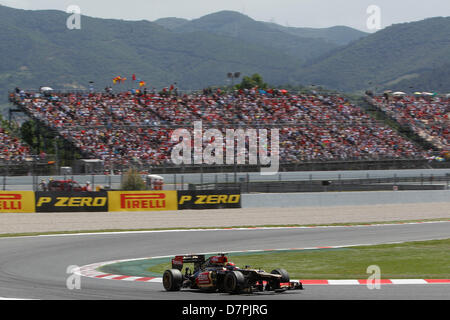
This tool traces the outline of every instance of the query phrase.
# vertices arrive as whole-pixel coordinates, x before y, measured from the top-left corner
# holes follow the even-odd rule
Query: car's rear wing
[[[194,263],[194,269],[196,269],[200,267],[205,261],[205,255],[181,255],[179,256],[175,256],[172,260],[172,268],[175,269],[182,270],[183,266],[183,264],[188,263]]]

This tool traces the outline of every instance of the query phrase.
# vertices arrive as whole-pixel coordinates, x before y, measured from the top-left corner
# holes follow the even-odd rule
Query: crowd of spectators
[[[107,163],[127,164],[134,161],[157,165],[171,162],[171,151],[176,142],[170,141],[173,130],[180,127],[193,130],[193,122],[202,120],[203,128],[216,128],[222,131],[233,128],[279,129],[280,143],[280,162],[294,163],[305,161],[401,159],[423,158],[427,156],[426,152],[387,126],[376,121],[361,109],[343,97],[335,95],[323,96],[319,94],[290,94],[272,90],[263,94],[257,89],[227,93],[215,91],[180,95],[162,94],[153,92],[144,94],[131,92],[115,93],[109,91],[93,93],[72,93],[44,95],[30,92],[15,96],[15,100],[29,115],[42,121],[91,157],[101,159]],[[205,146],[210,141],[204,141]]]
[[[21,162],[30,159],[31,155],[30,148],[26,145],[21,142],[18,138],[12,136],[4,129],[0,127],[0,162],[10,163]]]
[[[445,152],[450,151],[450,97],[443,97],[417,94],[413,96],[404,96],[394,97],[386,95],[373,98],[376,104],[376,106],[393,118],[402,125],[406,125],[410,128],[417,134],[431,143],[437,148]]]

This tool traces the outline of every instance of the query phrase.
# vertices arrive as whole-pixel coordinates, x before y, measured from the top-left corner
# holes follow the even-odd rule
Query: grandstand
[[[444,153],[450,152],[450,96],[443,97],[435,96],[428,94],[417,93],[416,95],[412,96],[401,95],[396,97],[391,95],[378,96],[373,98],[372,102],[381,110],[396,120],[399,124],[408,126],[412,130],[421,137],[432,144],[436,148]]]
[[[27,115],[45,125],[73,144],[87,158],[103,160],[107,170],[117,167],[126,167],[136,163],[152,166],[171,165],[171,150],[175,143],[170,139],[173,130],[180,127],[191,129],[194,122],[201,120],[204,128],[217,128],[221,130],[228,128],[278,128],[280,133],[280,164],[295,164],[314,161],[368,161],[394,159],[428,159],[431,155],[429,151],[407,139],[385,124],[378,121],[343,96],[312,93],[306,94],[291,94],[277,90],[261,93],[258,89],[230,92],[208,92],[179,95],[165,93],[101,92],[82,92],[42,94],[33,91],[11,94],[10,99]],[[437,120],[431,122],[427,116],[429,130],[421,129],[441,145],[448,146],[448,122]],[[412,123],[422,119],[431,106],[437,116],[448,111],[448,99],[439,103],[424,104],[424,100],[420,100],[420,106],[424,105],[422,112],[409,113],[408,121]],[[399,101],[389,105],[381,100],[379,105],[390,112],[398,109],[397,105],[409,100]],[[397,121],[404,121],[405,117],[399,116]]]
[[[19,163],[24,161],[28,161],[32,158],[29,146],[26,145],[20,141],[17,137],[13,137],[6,129],[0,127],[0,163],[10,164]]]

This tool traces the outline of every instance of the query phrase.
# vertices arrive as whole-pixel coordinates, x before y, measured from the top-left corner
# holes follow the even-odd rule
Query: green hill
[[[346,91],[364,90],[368,87],[382,89],[389,89],[392,85],[415,79],[416,90],[427,85],[427,77],[421,76],[450,63],[450,18],[437,17],[415,22],[394,25],[356,41],[329,54],[318,59],[310,65],[304,68],[298,81],[320,85]]]
[[[418,91],[423,92],[431,92],[450,93],[450,64],[446,64],[439,67],[435,69],[427,69],[423,71],[419,71],[416,75],[409,78],[393,84],[389,84],[389,88],[390,88],[394,91],[400,91],[402,90],[411,93]]]
[[[170,17],[166,18],[161,18],[157,20],[156,20],[153,22],[169,30],[173,30],[189,22],[189,20],[187,19],[178,18],[174,17]]]
[[[266,25],[270,27],[299,37],[306,38],[310,38],[321,39],[340,46],[342,45],[346,45],[353,41],[360,39],[368,35],[369,34],[349,27],[343,26],[338,26],[327,28],[307,28],[287,27],[272,23],[266,23]]]
[[[119,75],[130,79],[133,73],[147,82],[148,87],[160,88],[176,81],[184,89],[197,89],[210,85],[225,85],[226,73],[237,71],[247,74],[259,73],[267,80],[274,83],[286,81],[288,73],[299,64],[298,60],[276,50],[266,48],[228,37],[215,35],[204,32],[174,33],[154,23],[146,21],[133,22],[129,21],[100,19],[82,16],[80,30],[70,30],[66,28],[66,21],[69,15],[64,12],[54,11],[27,11],[0,6],[0,40],[2,44],[0,51],[2,58],[0,62],[0,89],[4,92],[17,86],[22,87],[36,88],[41,85],[47,85],[59,88],[86,88],[90,80],[95,80],[97,89],[112,84],[112,78]]]
[[[217,35],[231,37],[249,43],[267,48],[271,48],[289,55],[304,63],[311,59],[315,58],[331,51],[339,46],[338,44],[319,37],[307,37],[287,31],[282,28],[276,28],[264,22],[256,21],[249,17],[240,13],[232,11],[220,11],[182,24],[178,27],[172,29],[173,31],[185,34],[191,32],[205,32]]]
[[[89,81],[95,81],[95,89],[101,89],[112,84],[112,79],[119,75],[130,79],[120,86],[121,90],[131,88],[131,74],[147,82],[147,88],[161,88],[177,81],[179,89],[200,89],[207,86],[228,84],[227,72],[240,72],[243,76],[259,73],[269,85],[320,85],[333,89],[352,92],[370,89],[396,88],[406,91],[410,86],[415,91],[450,91],[448,71],[450,63],[450,18],[432,18],[417,22],[397,24],[370,35],[347,27],[337,27],[321,29],[301,28],[291,28],[253,20],[249,17],[233,11],[223,11],[192,20],[173,18],[160,19],[155,22],[102,19],[83,16],[81,20],[81,30],[70,30],[66,28],[67,13],[59,11],[28,11],[0,6],[0,55],[0,89],[6,102],[6,92],[17,86],[24,88],[36,88],[42,85],[68,89],[89,87]]]

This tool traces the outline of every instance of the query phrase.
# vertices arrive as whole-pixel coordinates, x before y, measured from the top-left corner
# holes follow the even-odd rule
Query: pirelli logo
[[[177,201],[177,192],[175,191],[108,191],[109,211],[149,211],[172,210],[178,210]]]
[[[20,194],[0,194],[0,210],[21,210],[22,208],[22,195]]]
[[[146,194],[141,193],[137,194],[121,194],[120,197],[121,209],[164,209],[166,206],[166,194],[162,193],[150,193]]]
[[[30,213],[35,212],[35,208],[34,199],[35,199],[34,192],[30,191],[24,191],[10,192],[0,191],[0,212],[5,213],[24,212]]]

